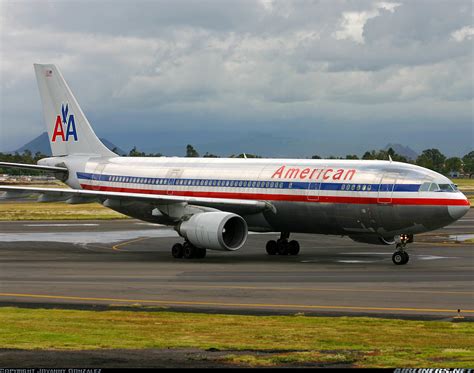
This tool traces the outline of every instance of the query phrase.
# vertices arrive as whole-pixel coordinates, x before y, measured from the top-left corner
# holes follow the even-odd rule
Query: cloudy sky
[[[157,1],[0,1],[0,151],[13,150],[45,131],[32,63],[57,63],[97,133],[128,151],[134,145],[143,150],[182,156],[186,143],[194,144],[202,153],[207,151],[225,155],[240,152],[257,153],[268,156],[307,157],[313,154],[328,155],[362,154],[364,150],[382,148],[389,142],[407,145],[418,151],[435,146],[448,155],[463,155],[474,148],[473,99],[474,26],[472,0],[384,1],[365,0],[275,1],[271,0]]]

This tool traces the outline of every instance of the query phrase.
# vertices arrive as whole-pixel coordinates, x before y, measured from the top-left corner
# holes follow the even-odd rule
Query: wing
[[[199,197],[191,197],[168,195],[158,195],[142,193],[130,193],[81,190],[53,188],[20,187],[4,186],[0,186],[0,192],[6,192],[2,199],[11,199],[33,195],[39,195],[38,202],[49,202],[66,201],[69,203],[79,203],[98,202],[102,203],[108,200],[135,201],[146,202],[158,207],[175,204],[185,204],[193,206],[200,206],[213,208],[226,211],[230,211],[242,214],[252,214],[267,210],[275,210],[274,206],[268,201],[264,201],[237,199],[223,199]]]

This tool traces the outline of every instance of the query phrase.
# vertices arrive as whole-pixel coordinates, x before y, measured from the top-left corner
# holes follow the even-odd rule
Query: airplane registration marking
[[[357,306],[341,306],[319,305],[283,304],[249,303],[217,302],[195,301],[159,300],[112,298],[90,297],[67,296],[57,295],[34,294],[14,293],[0,293],[0,297],[20,297],[27,298],[50,299],[86,301],[98,301],[113,302],[136,303],[155,304],[168,305],[189,305],[200,306],[235,307],[275,308],[288,309],[288,308],[309,309],[355,310],[360,311],[399,311],[418,312],[441,313],[457,313],[457,309],[416,308],[408,307],[399,307],[395,308],[387,307]],[[463,314],[474,314],[474,310],[462,309]]]

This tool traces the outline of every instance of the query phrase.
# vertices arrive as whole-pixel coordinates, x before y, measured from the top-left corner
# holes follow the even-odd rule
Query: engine
[[[248,228],[244,219],[240,216],[232,213],[222,212],[204,212],[192,215],[189,219],[182,222],[176,228],[179,234],[185,238],[196,247],[224,251],[234,251],[240,249],[246,241],[248,234]]]

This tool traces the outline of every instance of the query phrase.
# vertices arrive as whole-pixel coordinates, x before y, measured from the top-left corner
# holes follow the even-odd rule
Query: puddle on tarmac
[[[172,229],[158,229],[156,230],[135,230],[123,231],[101,232],[62,232],[40,233],[0,233],[0,242],[57,242],[82,244],[99,243],[111,243],[126,240],[144,237],[158,238],[163,237],[179,237],[176,231]]]
[[[452,240],[457,241],[464,241],[472,239],[474,239],[474,234],[462,234],[460,235],[451,235],[448,237]]]

